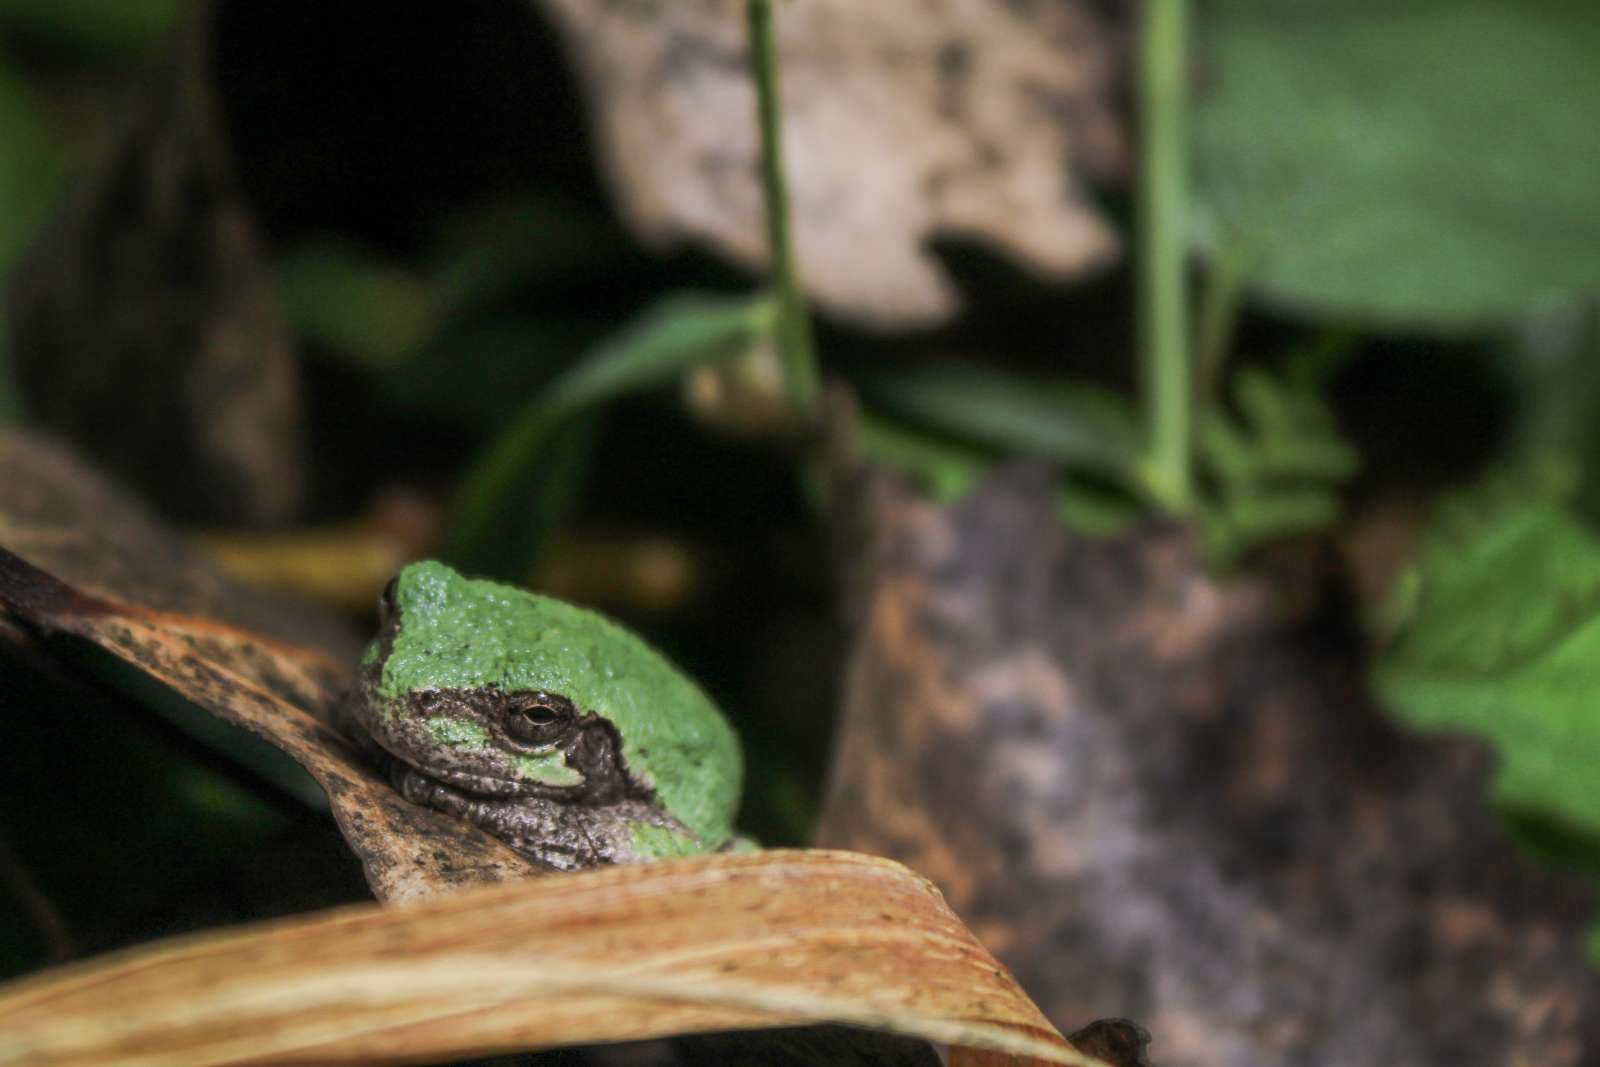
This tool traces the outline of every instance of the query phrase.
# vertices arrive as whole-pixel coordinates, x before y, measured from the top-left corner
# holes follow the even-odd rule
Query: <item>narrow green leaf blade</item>
[[[958,361],[947,361],[911,368],[862,375],[859,382],[869,398],[889,410],[936,431],[996,449],[1046,457],[1088,472],[1131,483],[1141,452],[1141,437],[1136,418],[1124,398],[1085,384],[1059,382],[1039,383],[1016,378],[993,369]]]
[[[584,448],[565,437],[568,426],[595,407],[624,395],[668,383],[693,366],[730,358],[769,336],[773,322],[772,305],[768,299],[676,293],[657,302],[589,352],[530,401],[505,426],[474,463],[458,487],[447,532],[446,557],[481,573],[513,577],[536,553],[540,531],[550,530],[560,519],[537,501],[548,486],[571,485]],[[565,440],[558,453],[566,460],[553,470],[548,451]]]
[[[774,321],[774,306],[770,298],[684,293],[663,297],[590,352],[551,385],[537,403],[555,411],[573,410],[667,383],[693,366],[730,357],[770,335]]]

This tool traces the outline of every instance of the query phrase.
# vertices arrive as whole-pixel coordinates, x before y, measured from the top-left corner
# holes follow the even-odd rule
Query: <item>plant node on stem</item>
[[[765,203],[772,284],[777,302],[776,340],[784,368],[787,391],[792,404],[803,413],[811,413],[817,402],[819,375],[808,308],[796,272],[781,140],[781,112],[772,0],[747,0],[752,72],[756,86],[761,142],[761,171]]]

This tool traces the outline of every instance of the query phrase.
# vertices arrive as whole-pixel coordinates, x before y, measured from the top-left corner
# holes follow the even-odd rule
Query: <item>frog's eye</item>
[[[516,694],[508,704],[505,722],[506,732],[515,740],[534,745],[551,744],[564,739],[575,721],[575,710],[571,701],[561,695],[542,692]]]

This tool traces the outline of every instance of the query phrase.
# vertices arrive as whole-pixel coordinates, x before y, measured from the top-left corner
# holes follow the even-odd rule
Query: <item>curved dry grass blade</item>
[[[218,620],[150,609],[81,593],[10,552],[0,548],[0,605],[33,625],[85,638],[227,721],[265,738],[305,767],[325,791],[341,831],[363,863],[369,884],[380,899],[394,901],[420,897],[439,891],[527,876],[539,869],[477,828],[405,801],[360,759],[326,718],[348,674],[348,666],[316,650],[293,645]]]
[[[396,1063],[699,1032],[841,1021],[1049,1063],[1104,1066],[1068,1045],[924,879],[890,860],[815,850],[735,854],[591,871],[463,892],[402,909],[355,906],[208,937],[181,939],[37,976],[0,991],[0,1064],[217,1065],[239,1063]]]

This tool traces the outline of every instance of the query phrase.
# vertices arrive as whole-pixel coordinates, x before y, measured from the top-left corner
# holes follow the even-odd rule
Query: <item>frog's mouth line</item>
[[[396,789],[407,800],[476,825],[543,867],[554,870],[575,870],[639,859],[634,828],[651,825],[674,833],[690,835],[690,831],[650,803],[631,798],[600,806],[534,797],[500,797],[476,795],[438,781],[398,759],[385,755],[389,777]]]
[[[510,697],[495,686],[470,689],[434,690],[406,697],[404,713],[383,721],[372,721],[359,697],[353,694],[349,707],[349,727],[382,758],[398,762],[417,773],[467,794],[488,798],[545,798],[568,804],[603,805],[625,800],[653,802],[655,792],[628,772],[614,725],[599,715],[586,714],[577,719],[571,734],[552,747],[528,746],[510,737],[500,728]],[[424,758],[442,746],[424,724],[430,719],[442,716],[470,724],[484,735],[483,749],[455,749],[469,764],[476,758],[477,766],[441,766],[439,760]],[[579,780],[570,784],[555,784],[495,773],[490,768],[497,761],[558,751]]]
[[[475,796],[497,797],[539,796],[554,799],[574,796],[584,791],[583,783],[567,786],[554,786],[525,783],[466,772],[451,768],[431,767],[419,764],[386,749],[386,755],[421,775]]]

